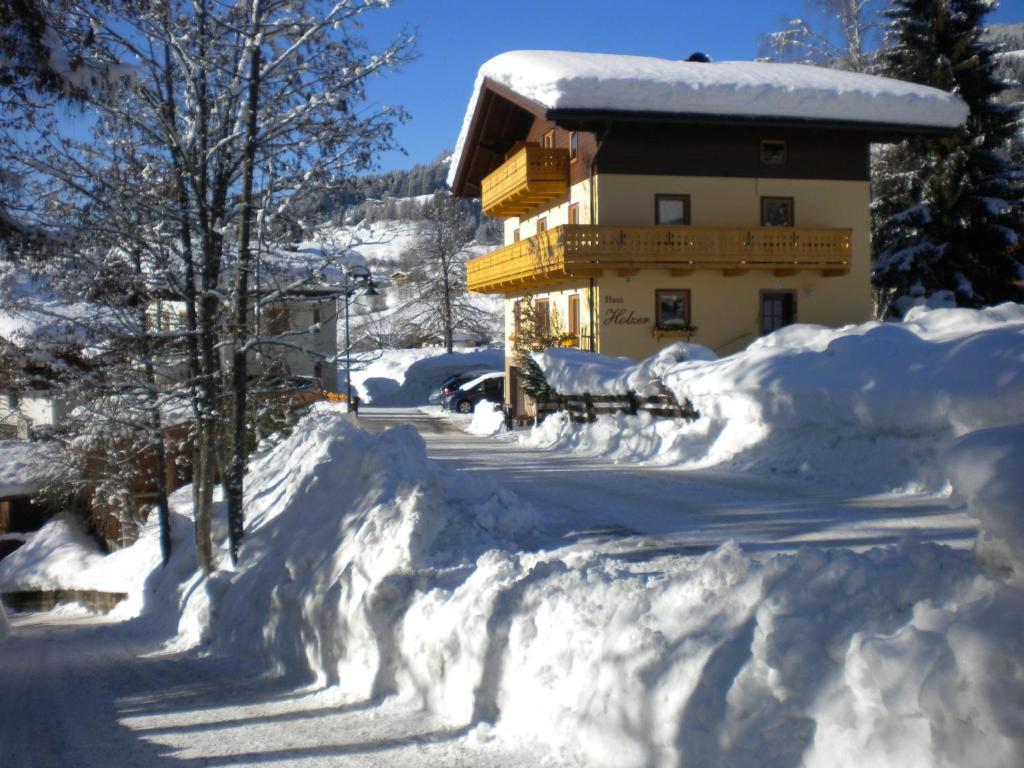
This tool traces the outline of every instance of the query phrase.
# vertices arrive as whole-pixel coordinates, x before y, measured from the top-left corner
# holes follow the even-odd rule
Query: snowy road
[[[96,618],[73,618],[42,614],[14,618],[14,633],[0,644],[0,765],[4,768],[166,768],[250,766],[375,768],[417,766],[501,768],[538,763],[536,756],[511,755],[490,744],[485,750],[468,745],[463,732],[439,726],[428,716],[389,704],[381,706],[338,706],[324,693],[297,693],[284,685],[251,677],[229,666],[226,659],[155,653],[152,641],[133,640],[131,627]]]
[[[364,408],[359,415],[362,427],[376,431],[407,422],[414,425],[426,440],[429,457],[460,471],[488,476],[535,506],[553,524],[548,532],[552,537],[613,539],[612,550],[694,555],[734,538],[750,551],[779,552],[809,543],[819,546],[864,547],[896,543],[913,527],[922,539],[959,547],[972,545],[977,525],[962,511],[950,511],[947,499],[909,494],[850,496],[792,480],[743,476],[726,472],[677,470],[621,464],[609,460],[541,450],[463,432],[448,420],[414,409]]]

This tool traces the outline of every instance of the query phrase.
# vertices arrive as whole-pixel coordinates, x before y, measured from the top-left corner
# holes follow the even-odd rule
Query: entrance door
[[[761,323],[760,334],[766,335],[795,322],[796,302],[795,292],[789,291],[782,292],[762,292],[761,297],[761,309],[760,313]]]

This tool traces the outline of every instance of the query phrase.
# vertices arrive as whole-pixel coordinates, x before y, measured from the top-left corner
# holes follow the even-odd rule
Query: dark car
[[[483,374],[463,384],[444,401],[444,406],[449,410],[465,414],[472,413],[476,405],[483,400],[498,403],[504,402],[504,373],[499,371]]]
[[[428,402],[432,404],[444,403],[459,387],[483,374],[489,372],[485,369],[481,370],[473,370],[460,373],[449,376],[440,386],[429,395]]]

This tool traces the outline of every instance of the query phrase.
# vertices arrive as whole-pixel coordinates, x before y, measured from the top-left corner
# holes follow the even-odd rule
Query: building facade
[[[512,351],[522,330],[524,306],[555,343],[639,360],[678,340],[703,344],[722,356],[740,350],[757,338],[796,321],[834,326],[866,321],[871,315],[869,154],[872,142],[892,141],[914,133],[948,131],[963,119],[962,103],[945,93],[880,78],[795,65],[690,62],[559,52],[513,52],[486,63],[477,82],[449,179],[456,195],[481,197],[484,213],[505,219],[504,247],[468,263],[469,290],[504,295],[506,348]],[[509,353],[510,402],[517,402],[514,361]],[[898,96],[921,101],[916,114],[900,107]]]

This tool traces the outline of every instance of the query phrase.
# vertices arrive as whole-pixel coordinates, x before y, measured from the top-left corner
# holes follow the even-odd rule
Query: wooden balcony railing
[[[714,269],[729,273],[741,273],[751,269],[769,269],[781,275],[803,270],[818,270],[827,275],[843,274],[849,270],[851,229],[758,227],[754,228],[690,227],[624,227],[568,225],[558,227],[471,260],[467,266],[467,282],[470,290],[483,293],[505,293],[599,275],[605,270],[667,269],[682,275],[697,269]]]
[[[545,148],[534,146],[525,146],[482,181],[481,207],[486,215],[500,217],[519,216],[535,209],[542,204],[558,198],[568,192],[568,179],[569,154],[567,149]]]

